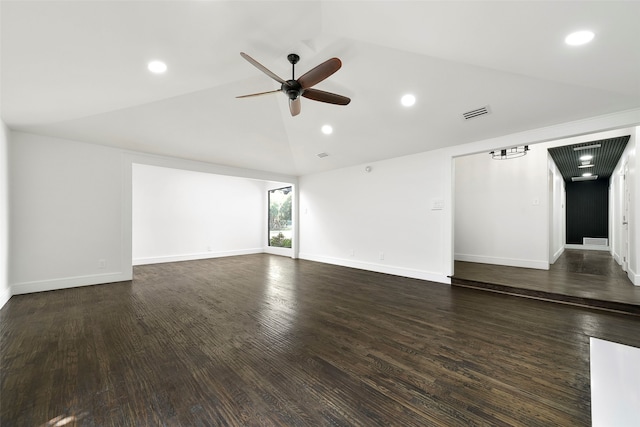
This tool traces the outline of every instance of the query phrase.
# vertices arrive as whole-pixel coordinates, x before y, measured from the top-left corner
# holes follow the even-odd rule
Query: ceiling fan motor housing
[[[282,84],[281,89],[288,97],[290,100],[294,100],[298,98],[303,92],[302,86],[298,82],[297,80],[288,80]]]

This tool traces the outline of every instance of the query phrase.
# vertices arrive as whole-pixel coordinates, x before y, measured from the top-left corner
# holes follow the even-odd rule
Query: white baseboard
[[[563,245],[555,254],[554,253],[552,260],[550,264],[551,264],[555,263],[564,252],[565,248]]]
[[[538,269],[545,270],[549,269],[549,261],[542,261],[519,259],[502,258],[483,256],[464,254],[455,254],[454,260],[459,261],[498,265],[518,267]]]
[[[589,250],[600,251],[609,251],[611,250],[609,246],[593,245],[571,244],[566,244],[565,247],[567,249]]]
[[[634,271],[632,271],[628,263],[628,268],[627,275],[630,281],[636,286],[640,286],[640,276]]]
[[[622,260],[621,256],[616,253],[613,253],[613,257],[615,261],[616,261],[618,265],[622,265]]]
[[[347,267],[376,272],[423,280],[447,284],[451,284],[451,279],[447,276],[442,274],[421,270],[392,266],[381,264],[358,261],[340,258],[329,257],[304,253],[300,253],[298,258],[306,260]]]
[[[55,290],[69,288],[93,285],[127,281],[132,280],[131,273],[116,272],[118,273],[111,273],[95,275],[69,277],[56,279],[37,281],[18,283],[11,285],[11,294],[15,295]]]
[[[12,295],[11,290],[10,288],[6,288],[1,291],[0,292],[0,309],[8,302]]]
[[[293,249],[291,248],[285,248],[268,246],[263,249],[264,254],[265,253],[283,256],[292,257],[293,255]]]
[[[170,255],[155,257],[139,258],[133,259],[132,264],[135,266],[153,264],[174,262],[196,260],[222,257],[243,255],[263,253],[263,248],[249,248],[251,249],[233,250],[229,251],[196,253],[176,255]]]

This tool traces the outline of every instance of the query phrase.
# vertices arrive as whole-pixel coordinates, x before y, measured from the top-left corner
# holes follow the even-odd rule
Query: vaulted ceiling
[[[2,118],[11,129],[238,167],[298,175],[385,159],[640,107],[640,3],[607,1],[530,2],[440,1],[66,1],[0,1]],[[238,100],[237,95],[278,89],[279,85],[239,56],[244,51],[281,77],[289,78],[291,71],[286,54],[297,53],[301,58],[295,69],[298,76],[332,56],[342,59],[342,69],[315,87],[352,98],[349,106],[336,106],[303,99],[301,115],[290,116],[285,95],[280,93]],[[569,32],[588,28],[596,34],[592,44],[570,47],[562,41]],[[147,72],[147,63],[156,58],[166,62],[169,70],[160,76]],[[464,121],[462,113],[488,105],[490,114]],[[409,92],[418,98],[413,108],[402,107],[400,97]],[[325,135],[319,130],[323,124],[333,125],[334,133]]]

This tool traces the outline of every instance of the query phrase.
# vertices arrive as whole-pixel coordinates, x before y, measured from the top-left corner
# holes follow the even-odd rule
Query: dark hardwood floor
[[[600,251],[567,249],[548,270],[533,269],[456,261],[452,278],[452,285],[462,286],[547,300],[640,315],[640,287],[634,286],[625,273],[608,252]]]
[[[262,254],[135,267],[133,281],[12,297],[0,313],[1,343],[0,426],[274,426],[470,426],[588,426],[590,417],[589,336],[640,347],[640,317],[540,301],[282,257]]]

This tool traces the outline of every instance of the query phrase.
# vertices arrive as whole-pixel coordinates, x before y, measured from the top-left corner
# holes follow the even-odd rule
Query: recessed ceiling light
[[[578,151],[582,150],[600,148],[601,146],[601,144],[592,144],[594,145],[582,146],[581,146],[573,148],[574,151]]]
[[[401,98],[401,102],[403,106],[408,107],[412,106],[415,104],[416,100],[415,96],[411,94],[406,94]]]
[[[580,161],[589,161],[594,157],[591,155],[584,155],[579,158]]]
[[[322,132],[327,135],[331,134],[333,131],[333,130],[332,126],[328,125],[323,125],[321,129]]]
[[[152,61],[148,63],[148,68],[152,73],[159,74],[164,73],[167,69],[167,64],[161,61]]]
[[[577,46],[582,45],[588,43],[593,40],[594,36],[593,32],[587,30],[574,32],[568,35],[565,39],[565,43],[572,46]]]
[[[578,168],[590,168],[595,166],[592,164],[582,164],[584,165],[579,165]]]
[[[591,175],[589,176],[573,177],[570,179],[574,182],[585,181],[597,180],[598,179],[598,175]]]
[[[584,173],[581,175],[584,177],[588,177],[592,176],[592,173],[588,172]]]

